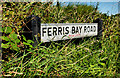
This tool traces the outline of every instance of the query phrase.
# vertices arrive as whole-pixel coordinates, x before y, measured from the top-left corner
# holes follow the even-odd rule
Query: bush
[[[3,67],[2,65],[3,76],[22,77],[26,77],[31,76],[29,77],[38,76],[81,76],[85,77],[89,76],[93,77],[94,76],[108,76],[112,77],[113,76],[117,77],[120,76],[119,71],[119,64],[120,66],[119,57],[119,48],[120,50],[119,43],[119,26],[118,15],[114,16],[107,16],[98,12],[95,7],[91,6],[83,5],[74,5],[74,4],[66,6],[61,6],[59,3],[59,12],[58,10],[58,6],[52,4],[54,3],[50,2],[46,3],[36,2],[28,2],[24,3],[20,2],[6,2],[8,3],[3,3],[3,21],[2,30],[3,34],[2,38],[3,42],[2,41],[3,55]],[[20,34],[20,33],[25,25],[24,19],[31,14],[38,15],[41,19],[42,23],[91,23],[97,18],[101,18],[103,21],[103,34],[99,39],[99,40],[94,37],[92,37],[88,39],[85,38],[79,42],[80,43],[76,45],[70,40],[63,41],[59,43],[57,42],[52,42],[48,44],[50,45],[45,46],[41,43],[40,42],[37,46],[33,47],[32,43],[35,43],[31,40],[29,40]]]

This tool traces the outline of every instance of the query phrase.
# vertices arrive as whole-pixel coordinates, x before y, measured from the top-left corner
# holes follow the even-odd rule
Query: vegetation
[[[68,6],[62,6],[59,2],[57,6],[55,4],[54,6],[52,2],[45,3],[37,2],[38,3],[32,2],[28,3],[28,2],[24,3],[20,2],[10,2],[8,3],[3,3],[3,11],[2,38],[2,49],[3,47],[2,53],[3,57],[2,62],[2,70],[3,76],[21,77],[46,76],[73,76],[71,77],[79,76],[84,77],[91,76],[91,77],[95,76],[99,77],[102,76],[115,77],[119,77],[120,75],[120,47],[119,43],[120,39],[119,27],[120,21],[118,20],[119,19],[119,14],[114,16],[109,16],[106,14],[99,13],[97,9],[97,7],[85,5],[76,4],[76,5],[72,4],[66,5]],[[38,15],[41,19],[42,23],[92,23],[94,19],[101,18],[103,21],[103,35],[99,37],[99,39],[95,37],[91,37],[88,39],[84,38],[77,44],[74,43],[75,40],[68,40],[60,42],[52,42],[43,46],[42,42],[41,44],[40,42],[37,46],[33,47],[32,43],[35,43],[31,40],[29,40],[25,38],[26,37],[20,34],[20,33],[25,25],[24,19],[31,14]]]

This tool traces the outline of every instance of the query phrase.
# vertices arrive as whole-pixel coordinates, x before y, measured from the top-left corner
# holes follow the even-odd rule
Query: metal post
[[[101,36],[102,36],[102,28],[103,20],[102,20],[99,18],[97,18],[97,19],[92,22],[94,23],[98,23],[98,37]]]
[[[25,22],[26,22],[26,26],[24,27],[24,31],[28,32],[23,34],[25,35],[24,36],[28,39],[30,39],[34,41],[33,47],[34,46],[36,46],[39,41],[40,43],[40,33],[41,19],[37,16],[33,15],[29,15],[31,16],[28,16]]]

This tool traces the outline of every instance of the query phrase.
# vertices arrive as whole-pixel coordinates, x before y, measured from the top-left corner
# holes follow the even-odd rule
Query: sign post
[[[34,41],[35,43],[33,44],[37,44],[37,40],[43,42],[47,42],[54,41],[63,40],[70,39],[79,38],[93,36],[97,36],[98,34],[98,36],[102,35],[102,20],[100,18],[96,19],[93,23],[53,23],[41,24],[41,19],[37,16],[32,15],[30,16],[26,19],[30,19],[26,21],[29,21],[28,23],[26,22],[27,28],[26,26],[24,30],[29,30],[29,32],[32,31],[32,32],[28,34],[28,33],[24,36],[28,37],[28,35],[30,39],[33,39],[34,37]]]
[[[98,36],[101,36],[102,34],[102,28],[103,20],[102,20],[99,18],[98,18],[92,22],[97,23],[98,23]]]
[[[26,23],[23,29],[24,32],[23,33],[24,36],[28,39],[34,40],[34,45],[36,45],[40,39],[40,36],[37,36],[40,34],[41,20],[38,16],[32,15],[28,16],[25,20],[25,24]]]

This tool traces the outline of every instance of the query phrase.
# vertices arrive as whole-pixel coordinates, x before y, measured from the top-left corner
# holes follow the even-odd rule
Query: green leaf
[[[7,34],[12,32],[12,28],[10,27],[6,27],[5,30],[6,35]]]
[[[30,44],[29,47],[33,48],[32,44],[31,46]]]
[[[1,30],[2,30],[3,33],[5,29],[5,28],[4,26]]]
[[[2,26],[0,26],[0,32],[3,32]]]
[[[1,38],[6,41],[10,41],[11,40],[7,37],[6,36],[2,36]]]
[[[105,63],[100,63],[102,62],[98,63],[101,64],[103,66],[105,66]]]
[[[17,34],[13,33],[12,32],[9,36],[10,38],[16,40],[17,38]]]
[[[18,39],[16,39],[15,42],[18,43],[21,41]]]
[[[21,50],[19,49],[21,48],[17,47],[17,44],[11,43],[12,49],[16,51]]]
[[[35,43],[31,40],[27,40],[27,43]]]
[[[29,43],[23,42],[24,45],[31,45]]]
[[[9,43],[5,44],[2,43],[1,46],[3,48],[9,48],[10,47]]]
[[[29,47],[33,48],[33,46],[29,43],[23,42],[24,45],[29,45]],[[32,41],[31,39],[30,41]]]
[[[24,41],[27,41],[24,35],[22,35]]]

